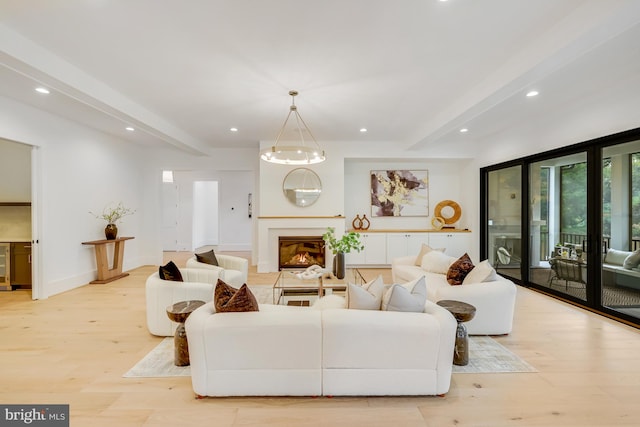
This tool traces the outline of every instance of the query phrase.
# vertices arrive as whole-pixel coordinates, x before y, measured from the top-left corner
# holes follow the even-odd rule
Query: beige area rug
[[[469,364],[465,366],[453,366],[453,373],[494,373],[537,372],[536,369],[491,338],[486,336],[472,336],[469,343],[470,353]],[[174,365],[174,346],[172,336],[162,340],[158,345],[123,376],[127,378],[156,377],[190,376],[190,366],[180,367]]]

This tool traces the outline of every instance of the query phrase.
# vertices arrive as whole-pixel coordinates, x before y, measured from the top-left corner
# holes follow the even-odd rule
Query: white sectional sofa
[[[397,257],[392,260],[392,278],[395,283],[403,283],[411,281],[421,276],[425,276],[427,288],[427,299],[433,302],[443,300],[455,300],[465,302],[474,306],[476,310],[474,318],[470,321],[465,323],[468,333],[474,335],[501,335],[511,333],[512,327],[516,296],[516,287],[513,282],[496,274],[491,277],[490,281],[480,282],[471,282],[465,281],[462,285],[453,286],[448,283],[446,274],[436,273],[427,271],[421,266],[416,264],[416,256]]]
[[[158,271],[154,273],[147,278],[145,286],[147,327],[151,334],[159,336],[173,336],[178,325],[167,317],[166,308],[174,303],[187,300],[199,300],[207,302],[213,299],[215,285],[219,277],[218,271],[206,269],[180,268],[180,272],[184,281],[172,281],[160,279]]]
[[[186,322],[193,390],[200,396],[398,395],[441,395],[449,390],[451,377],[456,325],[455,319],[447,310],[427,301],[423,313],[414,313],[373,310],[335,309],[316,310],[311,308],[260,304],[259,311],[236,313],[215,313],[213,302],[204,305],[190,315]]]
[[[216,258],[218,262],[218,266],[200,262],[194,256],[188,259],[186,263],[186,268],[198,268],[214,270],[218,271],[220,279],[233,286],[239,287],[247,282],[248,272],[248,260],[245,258],[222,254],[215,254]]]

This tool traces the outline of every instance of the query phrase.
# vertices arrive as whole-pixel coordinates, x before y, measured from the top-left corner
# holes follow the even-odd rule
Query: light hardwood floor
[[[640,334],[637,330],[523,288],[518,288],[514,332],[495,339],[537,368],[538,373],[488,374],[453,374],[451,390],[445,397],[267,398],[211,398],[195,400],[189,377],[174,378],[128,379],[121,376],[162,340],[150,335],[145,326],[144,281],[158,267],[146,266],[130,271],[130,276],[106,285],[88,285],[45,300],[32,301],[28,291],[1,292],[0,297],[1,326],[0,403],[5,404],[70,404],[71,426],[367,426],[640,426]],[[273,283],[274,274],[257,274],[253,266],[248,282],[253,285]],[[389,270],[363,270],[368,278],[382,271],[387,284],[390,280]],[[168,254],[182,264],[182,254]]]

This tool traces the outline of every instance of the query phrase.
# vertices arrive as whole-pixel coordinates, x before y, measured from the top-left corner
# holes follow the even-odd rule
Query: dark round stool
[[[476,309],[473,305],[459,301],[451,300],[442,300],[437,302],[437,304],[452,313],[458,323],[457,327],[453,362],[455,365],[464,366],[468,364],[469,360],[468,335],[466,327],[463,323],[472,320],[475,315]]]
[[[179,324],[175,332],[174,339],[175,352],[174,355],[174,364],[177,366],[188,366],[190,363],[189,358],[188,343],[184,323],[192,312],[206,303],[204,301],[194,300],[190,300],[188,301],[181,301],[167,307],[166,311],[169,319]]]

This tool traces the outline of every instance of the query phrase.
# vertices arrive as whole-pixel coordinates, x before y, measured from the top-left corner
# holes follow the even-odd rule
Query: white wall
[[[138,211],[134,216],[128,217],[119,225],[120,235],[137,237],[126,244],[123,269],[127,270],[142,265],[150,259],[144,251],[149,238],[149,225],[155,220],[148,217],[144,195],[145,172],[140,149],[101,133],[90,130],[82,126],[5,98],[0,98],[0,127],[3,138],[39,146],[42,167],[41,198],[33,201],[41,213],[41,234],[32,238],[38,239],[42,265],[42,284],[40,297],[45,297],[71,289],[95,279],[96,267],[93,247],[81,245],[83,241],[104,239],[104,222],[90,215],[88,211],[101,212],[106,203],[122,201],[126,206]]]
[[[219,215],[218,202],[218,181],[195,181],[193,184],[193,228],[192,232],[193,240],[193,249],[208,245],[218,245],[219,241],[219,232],[218,219]]]
[[[0,202],[31,202],[31,146],[6,140],[0,139]]]
[[[178,241],[178,251],[193,251],[200,245],[195,240],[193,234],[193,213],[194,204],[193,183],[200,181],[216,181],[218,185],[218,251],[250,251],[252,247],[252,219],[248,217],[248,194],[254,192],[254,172],[247,170],[192,170],[188,171],[174,170],[174,182],[179,186]],[[254,154],[257,158],[257,148]]]

